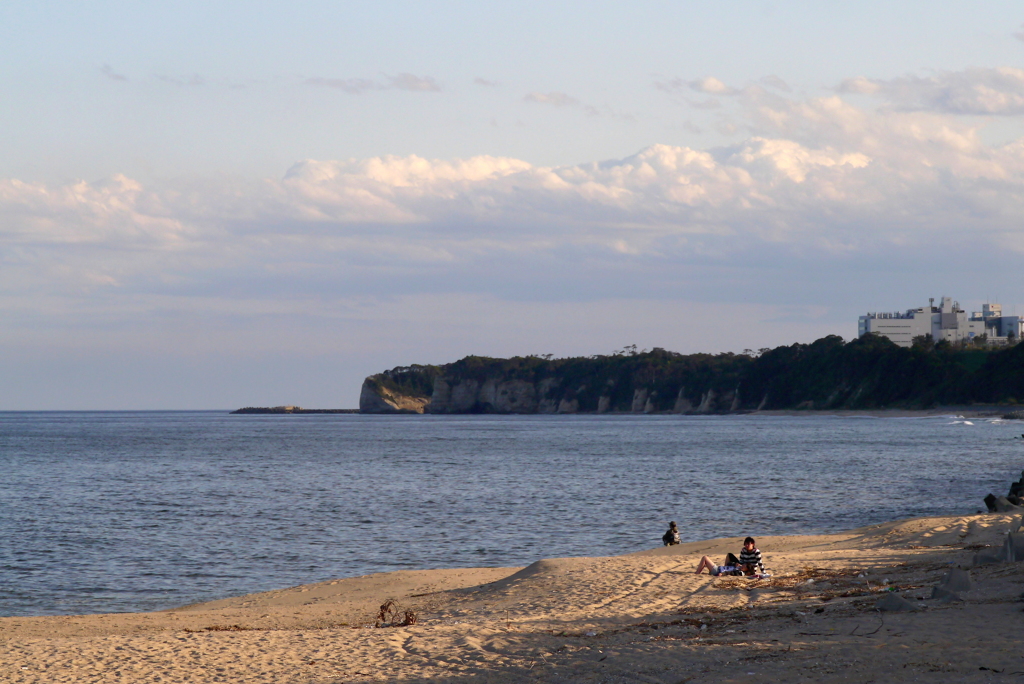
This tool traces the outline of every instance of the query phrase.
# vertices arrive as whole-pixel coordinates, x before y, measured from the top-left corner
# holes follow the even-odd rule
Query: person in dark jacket
[[[669,524],[669,528],[663,536],[662,539],[665,546],[677,545],[680,544],[680,537],[676,522],[672,520]]]

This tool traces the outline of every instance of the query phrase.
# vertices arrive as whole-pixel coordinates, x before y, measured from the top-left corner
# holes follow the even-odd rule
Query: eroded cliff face
[[[650,413],[710,413],[741,409],[734,370],[750,359],[719,358],[702,355],[692,357],[657,350],[639,354],[553,360],[537,356],[506,359],[470,357],[442,366],[402,366],[370,377],[364,383],[360,404],[361,410],[368,413],[420,412],[440,414],[492,413],[497,414]]]
[[[546,381],[535,383],[518,379],[488,378],[482,381],[475,379],[463,379],[457,380],[441,376],[434,379],[434,389],[431,400],[426,410],[430,413],[440,414],[451,413],[555,413],[558,407],[558,400],[546,396],[551,389],[551,383]]]
[[[685,413],[691,411],[693,408],[693,404],[685,395],[686,387],[681,387],[677,395],[673,408],[673,413]]]
[[[361,413],[424,413],[426,407],[431,402],[429,397],[413,396],[389,389],[374,381],[372,377],[365,379],[360,392],[359,407]]]
[[[641,413],[707,413],[726,410],[737,410],[739,394],[731,392],[720,398],[712,389],[702,394],[697,407],[684,396],[684,388],[680,389],[669,407],[659,408],[657,392],[644,387],[634,388],[629,404],[615,406],[609,393],[598,395],[595,405],[585,405],[579,397],[585,393],[586,385],[573,389],[565,387],[565,382],[558,378],[547,378],[534,382],[520,379],[486,378],[452,378],[441,375],[434,378],[431,396],[417,396],[390,389],[375,381],[373,376],[364,381],[360,398],[360,410],[364,413],[417,413],[450,414],[485,413],[502,414],[572,414],[582,412],[606,413],[611,411]]]

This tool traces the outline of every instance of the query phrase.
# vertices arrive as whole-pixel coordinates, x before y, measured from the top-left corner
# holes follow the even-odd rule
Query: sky
[[[605,355],[628,345],[684,352],[734,352],[856,334],[857,315],[926,305],[928,297],[951,296],[970,312],[988,300],[1024,316],[1024,5],[1008,2],[630,2],[221,2],[14,2],[0,8],[0,410],[213,409],[292,404],[313,408],[355,408],[363,377],[399,365],[451,362],[467,355]]]

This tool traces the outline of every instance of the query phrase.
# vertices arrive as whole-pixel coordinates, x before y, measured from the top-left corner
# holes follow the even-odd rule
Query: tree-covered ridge
[[[920,346],[905,349],[880,336],[867,335],[845,344],[839,336],[829,336],[808,344],[796,344],[771,350],[757,358],[744,378],[744,395],[767,397],[764,408],[872,408],[893,407],[922,408],[938,404],[968,403],[974,400],[972,369],[989,357],[1000,353],[973,349],[954,350],[948,347],[928,350]]]
[[[658,348],[637,352],[635,347],[608,355],[554,359],[549,356],[524,356],[505,359],[471,356],[443,366],[403,366],[370,378],[374,383],[413,396],[430,397],[436,377],[450,384],[523,381],[535,385],[547,400],[577,402],[579,411],[598,411],[603,397],[606,411],[637,411],[637,396],[641,396],[646,410],[667,411],[705,410],[710,411],[807,408],[814,409],[925,408],[939,404],[1014,403],[1024,399],[1024,344],[1000,350],[921,343],[907,349],[875,334],[848,342],[831,335],[809,344],[796,344],[740,354],[682,354]],[[472,409],[485,412],[494,407],[479,405]]]

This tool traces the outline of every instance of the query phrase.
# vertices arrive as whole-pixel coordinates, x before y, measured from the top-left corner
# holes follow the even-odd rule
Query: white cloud
[[[121,176],[109,182],[52,188],[7,180],[0,187],[5,242],[38,244],[93,242],[120,249],[144,244],[156,251],[174,248],[239,249],[225,237],[244,225],[243,234],[263,236],[263,240],[288,240],[294,249],[316,251],[347,233],[342,226],[358,227],[359,241],[344,236],[345,248],[379,250],[379,234],[398,235],[390,231],[367,231],[366,226],[406,226],[401,239],[409,257],[416,260],[417,226],[443,227],[448,253],[459,252],[486,234],[494,250],[532,249],[522,227],[506,233],[513,226],[560,226],[543,230],[548,245],[586,243],[592,230],[637,235],[636,230],[654,235],[714,234],[723,238],[722,248],[767,239],[774,243],[832,244],[834,226],[818,223],[825,212],[861,221],[860,236],[868,243],[886,243],[892,222],[876,220],[885,211],[911,212],[916,218],[908,226],[923,239],[931,233],[918,224],[926,216],[936,219],[936,230],[963,216],[949,213],[950,203],[971,207],[990,201],[994,182],[1005,195],[996,204],[1016,208],[1024,197],[1024,164],[1018,145],[989,151],[965,132],[948,131],[944,140],[917,122],[892,121],[862,126],[860,133],[872,138],[889,126],[889,138],[855,150],[850,145],[810,147],[793,139],[754,137],[734,146],[706,150],[656,145],[623,159],[565,167],[536,167],[517,159],[485,157],[445,161],[393,156],[343,162],[308,160],[294,165],[282,179],[227,192],[221,187],[197,194],[176,190],[148,190]],[[788,126],[812,123],[825,111],[842,121],[842,108],[826,101],[802,104],[803,110],[783,112]],[[905,143],[902,150],[886,149],[901,134]],[[950,178],[962,184],[951,193]],[[338,226],[325,233],[316,225]]]
[[[12,179],[0,180],[0,289],[8,293],[45,292],[74,299],[82,292],[116,291],[226,297],[237,290],[273,301],[304,295],[330,298],[344,292],[381,297],[424,291],[486,292],[495,297],[599,298],[621,286],[611,274],[646,293],[682,287],[710,292],[765,292],[734,275],[739,263],[753,274],[786,266],[788,274],[771,287],[786,287],[820,265],[849,258],[862,265],[898,252],[908,268],[952,269],[965,252],[1000,254],[1024,252],[1024,141],[994,147],[984,144],[973,128],[952,116],[933,112],[865,109],[836,96],[810,99],[788,98],[751,86],[731,100],[743,113],[745,125],[756,133],[731,146],[702,149],[656,144],[624,158],[558,167],[536,166],[520,159],[486,156],[449,160],[388,156],[343,161],[307,160],[296,163],[281,178],[253,181],[144,184],[118,175],[108,181],[51,186]],[[546,93],[538,101],[554,105],[563,93]],[[843,266],[852,278],[859,266]]]
[[[722,109],[722,102],[716,98],[708,98],[707,100],[701,101],[696,101],[690,100],[689,103],[694,109],[705,110]]]
[[[861,76],[844,80],[837,89],[841,93],[865,94],[872,95],[878,92],[882,87],[880,83]]]
[[[0,178],[0,308],[7,324],[0,329],[0,345],[9,359],[60,348],[111,356],[113,369],[127,353],[209,356],[219,349],[268,360],[276,350],[369,359],[346,379],[345,394],[357,391],[360,375],[403,362],[446,362],[467,353],[598,353],[633,342],[688,351],[751,348],[811,339],[827,332],[853,335],[856,311],[923,303],[926,296],[954,295],[962,301],[1019,290],[1019,261],[1024,251],[1024,140],[989,146],[965,117],[937,111],[865,107],[863,97],[797,98],[750,85],[724,101],[749,134],[733,145],[706,148],[654,144],[624,158],[553,167],[507,157],[482,156],[441,160],[411,155],[297,162],[279,177],[261,180],[196,179],[145,183],[122,176],[55,185]],[[774,323],[780,304],[802,307],[802,324]],[[726,319],[745,321],[734,329],[719,325]]]
[[[206,79],[199,74],[193,74],[189,76],[172,76],[164,74],[156,74],[155,77],[157,80],[179,86],[201,86],[206,85]]]
[[[522,98],[526,102],[551,105],[557,107],[562,107],[577,108],[591,116],[599,116],[602,112],[598,107],[584,103],[574,97],[562,92],[550,92],[546,93],[534,92],[530,92]],[[615,115],[609,108],[605,107],[605,113]],[[632,118],[626,115],[620,117],[626,120]]]
[[[111,79],[117,81],[126,81],[129,79],[125,76],[117,72],[108,64],[103,64],[100,70],[102,74]]]
[[[685,90],[689,90],[711,95],[724,96],[735,95],[742,91],[728,86],[720,80],[712,76],[709,76],[694,80],[685,80],[678,77],[654,82],[654,87],[660,90],[671,93],[677,93]],[[771,79],[776,88],[780,83],[783,89],[788,89],[784,82],[776,77],[770,76],[764,78]]]
[[[654,86],[656,89],[671,93],[679,90],[684,87],[685,83],[682,78],[677,77],[665,80],[658,80],[654,81]]]
[[[124,246],[168,247],[179,244],[193,232],[184,216],[173,216],[165,203],[165,198],[144,190],[137,181],[118,175],[96,184],[80,181],[54,189],[41,184],[26,183],[15,179],[0,179],[0,240],[8,244],[114,244]]]
[[[884,98],[899,108],[909,110],[923,110],[953,114],[982,115],[1024,115],[1024,70],[1011,67],[993,68],[972,68],[957,72],[945,72],[929,77],[908,76],[889,80],[871,79],[860,77],[845,80],[838,88],[838,92],[866,94]]]
[[[318,77],[306,79],[306,83],[310,85],[334,88],[346,92],[354,94],[359,94],[371,90],[381,89],[382,85],[375,81],[367,79],[357,78],[340,79],[334,78],[323,78]]]
[[[708,77],[689,82],[688,86],[695,91],[713,95],[727,95],[736,94],[736,90],[726,85],[718,79],[709,75]]]
[[[383,81],[361,78],[331,78],[315,77],[306,79],[305,83],[309,85],[332,88],[352,94],[360,94],[375,90],[387,90],[391,89],[418,92],[439,92],[443,89],[440,84],[433,76],[419,76],[408,73],[401,73],[395,76],[385,76]]]
[[[419,76],[408,73],[401,73],[395,76],[390,76],[386,77],[391,88],[410,91],[429,92],[438,92],[442,89],[439,83],[432,76]]]
[[[773,75],[768,75],[760,79],[760,82],[768,86],[788,93],[791,92],[791,88],[784,80],[777,76]]]
[[[579,100],[565,93],[559,92],[551,92],[547,93],[531,92],[524,96],[524,101],[529,102],[545,104],[549,104],[557,107],[572,106],[578,106],[581,104]]]

